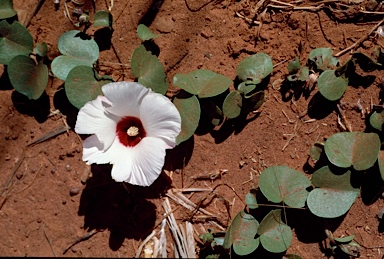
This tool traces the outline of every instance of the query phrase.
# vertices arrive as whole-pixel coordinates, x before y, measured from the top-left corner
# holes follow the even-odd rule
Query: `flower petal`
[[[140,142],[140,143],[133,148],[133,162],[132,173],[129,178],[125,181],[135,185],[146,186],[150,186],[159,176],[162,170],[164,164],[165,156],[165,149],[166,143],[162,140],[157,138],[149,137],[144,137]]]
[[[105,111],[105,107],[108,106],[108,101],[104,96],[99,96],[94,100],[86,103],[80,110],[78,114],[76,123],[75,127],[75,131],[79,134],[96,134],[98,139],[103,145],[102,149],[105,150],[109,148],[114,140],[115,136],[116,129],[116,125],[119,118],[111,114],[109,114]]]
[[[160,138],[167,143],[168,147],[166,148],[173,148],[176,144],[176,138],[181,130],[181,118],[179,113],[177,109],[171,101],[166,97],[159,94],[153,93],[149,93],[142,101],[140,108],[140,118],[147,133],[147,137],[155,137]]]
[[[145,87],[138,83],[132,82],[114,82],[102,86],[102,90],[107,99],[112,103],[112,107],[106,108],[109,112],[118,116],[123,117],[128,116],[139,117],[140,114],[139,109],[140,104],[142,100],[151,90]]]

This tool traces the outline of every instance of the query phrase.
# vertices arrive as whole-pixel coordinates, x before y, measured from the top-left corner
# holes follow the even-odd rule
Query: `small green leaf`
[[[6,19],[15,16],[17,14],[15,10],[13,8],[13,1],[11,0],[1,0],[0,3],[0,19]]]
[[[311,186],[310,180],[301,173],[289,167],[285,166],[272,166],[262,171],[259,180],[259,186],[261,191],[267,199],[275,203],[283,202],[287,205],[295,208],[299,208],[304,207],[308,194],[307,188]]]
[[[137,32],[139,37],[142,41],[144,41],[157,38],[161,35],[159,35],[155,34],[151,32],[151,31],[147,26],[143,24],[139,24],[137,28]]]
[[[246,81],[241,83],[240,83],[238,87],[238,89],[239,91],[244,93],[244,95],[245,95],[251,92],[256,88],[256,84],[255,84],[251,81]]]
[[[259,238],[255,238],[258,231],[259,224],[257,220],[251,215],[244,212],[245,211],[240,211],[233,220],[231,224],[226,233],[223,246],[224,248],[229,249],[233,245],[234,252],[238,255],[247,255],[251,253],[256,250],[259,244]]]
[[[245,201],[246,205],[251,209],[255,209],[259,207],[257,203],[256,195],[256,191],[254,189],[252,190],[246,194]]]
[[[105,10],[101,10],[101,11],[96,12],[94,16],[94,21],[93,26],[96,27],[112,27],[113,23],[113,17],[111,13]]]
[[[331,101],[334,101],[340,99],[344,93],[348,85],[348,79],[341,77],[342,76],[337,77],[334,70],[329,70],[322,72],[318,79],[318,84],[319,92],[327,99]]]
[[[273,68],[273,64],[271,59],[268,54],[262,53],[258,53],[254,55],[246,58],[240,62],[236,69],[236,73],[241,81],[251,81],[255,84],[258,84],[272,72]]]
[[[351,236],[347,236],[338,238],[334,238],[334,242],[335,241],[339,243],[347,243],[351,242],[354,238],[354,235],[349,235]]]
[[[214,72],[210,70],[206,70],[200,69],[191,72],[187,74],[176,74],[173,79],[173,83],[177,86],[192,94],[196,95],[200,98],[212,97],[220,94],[227,90],[232,84],[232,80],[225,76]]]
[[[46,65],[40,62],[36,65],[35,61],[31,58],[23,55],[19,55],[14,58],[9,62],[8,69],[8,73],[10,81],[15,90],[23,94],[29,98],[35,100],[39,98],[43,93],[48,83],[48,69]]]
[[[243,107],[249,112],[255,111],[259,109],[265,101],[265,95],[264,91],[261,91],[254,93],[251,95],[245,95],[245,100]]]
[[[335,218],[344,215],[350,208],[360,192],[359,188],[355,188],[350,184],[351,172],[349,171],[341,175],[336,175],[331,172],[328,166],[324,166],[315,172],[312,176],[312,182],[315,187],[319,187],[311,191],[308,196],[307,203],[309,209],[315,216],[326,218]]]
[[[241,92],[240,92],[236,90],[231,92],[230,92],[225,99],[223,105],[223,112],[226,117],[230,119],[235,118],[239,116],[241,112],[242,102],[242,97]]]
[[[48,46],[45,42],[41,42],[43,43],[39,43],[36,47],[35,50],[36,54],[40,56],[41,57],[45,57],[48,51]]]
[[[324,148],[324,144],[316,143],[311,147],[310,152],[310,156],[313,160],[317,160],[316,161],[320,159],[322,153]]]
[[[79,109],[83,107],[87,102],[96,99],[97,95],[102,95],[101,87],[106,84],[114,81],[112,79],[102,78],[98,77],[95,70],[91,67],[85,66],[77,66],[70,71],[65,82],[65,91],[68,98],[72,105]]]
[[[181,116],[181,131],[176,140],[177,145],[184,141],[189,139],[194,133],[198,126],[201,112],[199,102],[196,96],[194,95],[188,98],[176,98],[172,101],[178,110]]]
[[[8,65],[11,60],[15,57],[21,55],[28,56],[33,50],[33,46],[34,42],[32,37],[28,30],[22,25],[16,21],[10,24],[5,20],[0,22],[0,64]]]
[[[52,71],[55,76],[62,80],[65,80],[68,74],[74,67],[79,66],[87,66],[92,67],[97,60],[99,56],[99,49],[97,43],[92,39],[84,33],[77,30],[71,30],[61,35],[58,42],[58,49],[62,55],[55,58],[51,65]]]
[[[260,241],[263,247],[268,251],[274,253],[280,253],[286,251],[290,245],[292,240],[292,232],[291,228],[282,222],[281,217],[281,209],[276,209],[278,210],[273,210],[268,213],[261,222],[259,227],[257,231],[260,236]]]
[[[376,133],[352,132],[340,132],[333,135],[329,137],[325,143],[325,153],[331,163],[339,167],[346,168],[352,166],[356,170],[365,170],[371,167],[376,162],[380,149],[381,143],[379,137]]]
[[[333,57],[333,51],[329,48],[317,48],[313,50],[312,50],[309,55],[309,60],[313,61],[316,65],[318,69],[324,71],[336,67],[339,62],[338,58]]]
[[[382,126],[384,122],[383,112],[379,113],[375,111],[371,114],[369,121],[371,126],[376,129],[380,131],[382,131]]]
[[[158,58],[149,51],[145,49],[144,45],[141,45],[133,51],[131,58],[131,66],[132,72],[137,79],[138,77],[138,82],[147,87],[152,89],[155,93],[165,94],[168,88],[168,84],[166,80],[166,75],[163,67]]]
[[[289,74],[293,74],[298,72],[300,70],[301,66],[299,58],[296,56],[294,61],[289,62],[288,65],[288,70]]]

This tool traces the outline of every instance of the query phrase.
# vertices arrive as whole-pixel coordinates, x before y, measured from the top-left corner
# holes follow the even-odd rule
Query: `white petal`
[[[94,100],[86,103],[80,110],[78,114],[76,123],[75,127],[75,131],[79,134],[96,134],[99,141],[103,144],[102,149],[104,150],[108,149],[114,140],[116,135],[116,125],[119,118],[113,115],[106,112],[104,107],[108,105],[108,100],[105,99],[105,97],[99,96]]]
[[[163,167],[165,158],[165,148],[166,144],[163,140],[156,138],[148,137],[144,137],[133,149],[133,164],[132,173],[126,181],[134,185],[147,186],[151,185],[159,176]]]
[[[140,114],[139,109],[140,104],[142,100],[151,90],[147,88],[138,83],[132,82],[114,82],[102,86],[102,90],[107,99],[112,103],[112,107],[106,109],[116,115],[121,117],[128,116],[139,117]]]
[[[150,93],[146,96],[145,96],[141,104],[140,111],[140,118],[143,124],[145,130],[147,134],[147,136],[160,138],[168,144],[168,148],[173,148],[176,144],[176,138],[180,132],[181,128],[181,118],[179,113],[177,109],[171,101],[166,97],[162,95],[154,93]]]

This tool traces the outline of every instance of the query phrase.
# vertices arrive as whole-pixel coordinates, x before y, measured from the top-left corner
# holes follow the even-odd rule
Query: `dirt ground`
[[[111,179],[109,165],[91,167],[92,176],[85,184],[89,169],[82,160],[82,140],[71,130],[54,138],[32,146],[27,145],[46,133],[63,126],[65,121],[73,128],[78,111],[68,103],[63,88],[63,82],[51,76],[45,93],[38,101],[29,101],[11,89],[3,76],[0,82],[0,186],[8,186],[1,196],[0,213],[0,256],[133,257],[141,243],[161,222],[164,212],[161,205],[167,189],[188,187],[215,188],[216,197],[203,204],[204,208],[216,216],[215,224],[192,215],[171,201],[177,221],[191,220],[198,235],[211,228],[217,231],[225,230],[231,220],[244,206],[244,198],[249,189],[257,186],[259,172],[272,165],[286,165],[310,176],[311,164],[307,163],[310,147],[317,141],[323,141],[332,134],[342,131],[338,123],[337,109],[325,102],[315,102],[320,96],[316,88],[308,98],[300,97],[294,101],[280,90],[281,81],[287,76],[287,64],[297,56],[305,63],[312,48],[329,47],[336,53],[346,48],[368,33],[384,16],[358,12],[370,8],[375,0],[365,0],[358,5],[336,5],[342,12],[331,11],[327,8],[317,10],[268,8],[263,18],[255,19],[263,22],[262,26],[248,22],[255,16],[253,11],[257,3],[253,1],[209,0],[115,1],[112,10],[114,21],[111,48],[100,52],[99,67],[101,73],[111,75],[116,81],[135,80],[128,65],[133,49],[141,43],[136,33],[137,24],[144,23],[161,36],[155,40],[160,50],[159,59],[163,63],[170,83],[175,73],[186,73],[199,68],[209,69],[235,79],[237,66],[242,59],[258,52],[265,52],[271,57],[275,66],[266,91],[267,100],[257,113],[250,114],[245,121],[227,122],[213,129],[201,125],[193,137],[167,153],[165,171],[152,186],[147,188],[131,186],[127,188]],[[384,204],[381,193],[382,179],[377,179],[377,185],[362,193],[345,217],[332,220],[319,220],[306,211],[288,214],[289,225],[293,228],[294,238],[287,252],[299,255],[303,258],[333,258],[324,247],[326,237],[323,231],[326,226],[338,236],[352,234],[362,247],[361,258],[382,258],[384,252],[383,231],[376,216]],[[14,6],[26,20],[32,16],[28,28],[36,43],[47,42],[50,60],[59,55],[57,43],[59,36],[69,30],[76,29],[64,15],[63,0],[56,11],[53,1],[45,1],[34,16],[32,11],[39,0],[14,0]],[[381,99],[384,77],[382,72],[364,73],[360,71],[361,76],[351,83],[342,99],[346,118],[351,124],[353,131],[365,131],[365,119],[356,108],[358,100],[364,108],[383,103]],[[377,44],[384,46],[384,38],[372,34],[356,49],[369,55]],[[91,18],[95,10],[107,10],[106,1],[87,1],[83,8],[90,10]],[[64,254],[64,249],[91,231],[95,231],[93,236],[75,245]],[[197,203],[207,196],[207,192],[199,192],[187,197]],[[215,180],[195,180],[217,172],[225,172]],[[306,0],[291,2],[298,6],[314,6],[318,3]],[[204,255],[200,242],[196,240],[198,256]],[[258,253],[269,259],[275,256],[259,249]],[[343,62],[351,56],[348,52],[340,57]],[[168,246],[169,257],[173,257],[173,248]],[[228,210],[224,204],[225,199],[231,203]]]

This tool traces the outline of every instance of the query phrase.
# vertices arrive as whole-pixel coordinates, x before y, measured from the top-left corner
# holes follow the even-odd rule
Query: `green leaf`
[[[0,19],[6,19],[15,16],[17,14],[15,10],[13,8],[13,1],[11,0],[1,0],[0,3]]]
[[[233,220],[231,224],[226,233],[223,246],[224,248],[229,249],[233,245],[234,252],[238,255],[247,255],[251,253],[256,250],[259,244],[259,238],[255,237],[257,233],[259,225],[258,221],[251,215],[244,212],[245,211],[240,211]]]
[[[173,83],[177,86],[192,94],[196,95],[200,98],[212,97],[220,94],[227,90],[232,84],[232,80],[225,76],[214,72],[210,70],[206,70],[200,69],[191,72],[187,74],[176,74],[173,79]]]
[[[340,132],[333,135],[329,137],[325,143],[325,153],[331,163],[339,167],[346,168],[350,167],[352,165],[355,170],[365,170],[371,167],[376,162],[380,149],[381,143],[379,137],[376,133],[352,132]]]
[[[48,81],[48,69],[46,65],[40,62],[36,65],[35,61],[31,58],[23,55],[19,55],[14,58],[9,62],[8,69],[8,73],[10,81],[15,90],[23,94],[29,98],[35,100],[39,98],[43,93],[47,85]]]
[[[300,61],[298,57],[296,56],[294,61],[289,62],[288,65],[288,70],[289,74],[293,74],[299,71],[301,67]]]
[[[316,216],[326,218],[335,218],[344,215],[350,208],[354,202],[360,191],[359,188],[355,188],[350,184],[351,172],[349,171],[341,175],[336,175],[331,172],[328,166],[324,166],[315,172],[312,176],[312,183],[316,188],[309,193],[307,200],[307,204],[310,211]]]
[[[241,81],[251,81],[255,84],[258,84],[272,72],[273,68],[273,64],[271,59],[268,54],[262,53],[258,53],[246,58],[240,62],[236,69],[236,73]]]
[[[96,27],[112,27],[113,23],[113,17],[111,13],[105,10],[101,10],[101,11],[96,12],[94,16],[94,21],[93,26]]]
[[[97,60],[99,56],[99,49],[97,44],[94,40],[90,38],[84,33],[77,30],[71,30],[61,35],[58,42],[58,49],[62,55],[55,58],[51,65],[52,71],[55,76],[62,80],[65,80],[68,74],[74,67],[79,66],[87,66],[92,67]]]
[[[242,102],[242,96],[240,91],[235,90],[235,91],[230,92],[225,99],[223,105],[223,112],[226,117],[230,119],[235,118],[239,116],[241,112]]]
[[[259,185],[260,189],[266,198],[271,201],[275,203],[283,202],[287,205],[296,208],[300,208],[305,206],[305,202],[307,198],[308,194],[307,188],[311,186],[310,180],[301,173],[297,171],[286,166],[271,166],[262,172],[259,178]]]
[[[379,113],[375,111],[371,114],[369,121],[371,126],[376,129],[380,131],[382,131],[382,126],[384,122],[383,112]]]
[[[331,101],[334,101],[340,99],[344,93],[348,85],[348,79],[341,77],[342,76],[337,77],[334,70],[329,70],[322,72],[318,79],[318,84],[319,92],[327,99]]]
[[[290,81],[294,81],[293,82],[298,80],[304,82],[308,78],[309,74],[309,68],[306,66],[301,66],[301,65],[299,60],[297,56],[296,59],[288,64],[288,70],[290,75],[286,78]]]
[[[35,50],[36,54],[40,56],[41,57],[45,57],[48,51],[48,46],[45,42],[41,42],[43,43],[39,43],[36,47]]]
[[[152,89],[155,93],[165,94],[168,88],[168,84],[166,80],[166,75],[163,67],[158,58],[149,51],[145,49],[144,45],[141,45],[133,51],[131,58],[131,66],[132,72],[137,79],[138,77],[138,82],[147,87]]]
[[[291,228],[282,222],[281,217],[281,209],[276,209],[278,210],[273,210],[268,213],[261,222],[259,227],[257,231],[260,236],[260,241],[263,247],[268,251],[274,253],[280,253],[286,251],[290,245],[292,240],[292,232]]]
[[[384,151],[382,150],[380,150],[378,158],[378,163],[381,177],[383,180],[384,182]]]
[[[242,106],[245,108],[246,108],[246,110],[250,112],[259,109],[265,101],[265,95],[264,91],[261,91],[254,93],[251,95],[245,95],[245,101],[246,99],[245,105]]]
[[[334,238],[334,242],[335,241],[339,243],[347,243],[351,242],[354,238],[354,235],[349,235],[351,236],[347,236],[339,238]]]
[[[238,89],[239,91],[244,93],[244,95],[245,95],[251,92],[256,88],[256,84],[255,84],[251,81],[246,81],[241,83],[240,83],[238,87]]]
[[[333,57],[333,51],[329,48],[317,48],[313,50],[312,50],[309,55],[309,60],[313,61],[316,65],[318,69],[323,71],[336,67],[339,62],[338,58]]]
[[[313,160],[317,160],[316,161],[320,159],[322,153],[324,148],[324,144],[316,143],[311,147],[310,152],[310,156]]]
[[[199,102],[196,96],[192,96],[188,98],[174,98],[173,102],[179,112],[181,116],[181,133],[177,136],[176,141],[177,145],[184,141],[189,139],[194,133],[198,126],[201,112]]]
[[[159,35],[155,34],[151,32],[151,31],[147,26],[143,24],[139,24],[137,28],[137,32],[139,37],[142,41],[144,41],[157,38],[161,35]]]
[[[101,87],[106,84],[114,81],[109,78],[99,78],[96,73],[96,72],[92,67],[84,66],[77,66],[70,71],[65,82],[65,91],[68,98],[72,105],[79,109],[83,107],[87,102],[96,99],[97,95],[102,95]]]
[[[22,25],[16,21],[10,24],[5,20],[0,22],[0,64],[8,65],[11,60],[15,57],[21,55],[28,56],[33,50],[33,46],[34,42],[32,37],[28,30]]]
[[[245,201],[246,205],[251,209],[255,209],[259,207],[257,203],[256,194],[256,190],[252,189],[251,191],[246,194]]]

